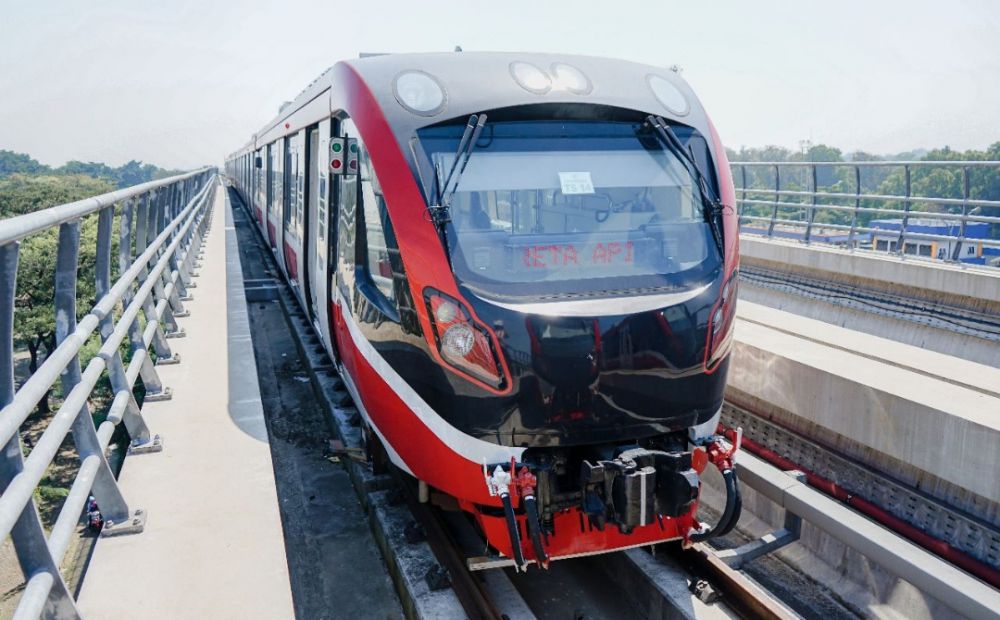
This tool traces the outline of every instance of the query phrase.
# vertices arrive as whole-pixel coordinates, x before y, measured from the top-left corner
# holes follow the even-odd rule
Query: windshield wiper
[[[487,120],[487,114],[473,114],[469,118],[448,174],[444,181],[438,188],[437,204],[429,208],[433,220],[443,232],[443,228],[450,220],[450,204],[472,152]],[[440,170],[435,167],[436,177],[440,180]]]
[[[721,201],[711,190],[705,176],[691,153],[684,148],[676,134],[671,127],[663,118],[650,115],[646,120],[654,129],[664,144],[685,166],[689,173],[696,181],[703,207],[703,213],[721,255],[725,255],[723,236],[719,223],[719,218],[724,210],[724,206]]]

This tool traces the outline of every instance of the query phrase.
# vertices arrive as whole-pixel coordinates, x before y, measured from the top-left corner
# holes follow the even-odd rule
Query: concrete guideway
[[[98,540],[77,604],[86,618],[293,618],[293,607],[275,481],[258,385],[232,217],[224,188],[216,191],[213,220],[205,239],[204,257],[193,300],[187,303],[192,318],[182,320],[187,337],[171,341],[173,350],[181,354],[181,364],[158,367],[163,381],[174,389],[172,400],[145,404],[142,411],[151,427],[164,436],[164,450],[160,453],[131,456],[126,459],[119,480],[124,492],[149,513],[144,533]]]
[[[825,322],[758,304],[740,300],[736,310],[738,320],[757,324],[801,338],[861,356],[938,380],[983,393],[995,397],[1000,397],[1000,368],[966,360],[831,324]],[[1000,346],[996,353],[1000,363]]]
[[[763,238],[743,234],[740,238],[740,259],[786,266],[794,266],[801,270],[842,276],[851,279],[891,284],[893,288],[925,291],[947,299],[981,300],[1000,305],[1000,270],[991,268],[914,259],[902,260],[897,256],[872,252],[857,252],[819,245],[805,245],[796,241]]]
[[[994,505],[1000,496],[1000,479],[983,473],[995,471],[1000,458],[1000,398],[998,391],[1000,370],[853,331],[762,306],[741,302],[728,390],[734,401],[754,408],[765,407],[764,413],[780,419],[785,425],[818,439],[846,440],[840,448],[863,461],[932,492],[956,499],[969,492]],[[930,481],[937,477],[947,488],[934,490]],[[915,470],[910,472],[890,469],[898,463]],[[960,445],[961,459],[952,451]],[[815,437],[825,431],[827,437]]]

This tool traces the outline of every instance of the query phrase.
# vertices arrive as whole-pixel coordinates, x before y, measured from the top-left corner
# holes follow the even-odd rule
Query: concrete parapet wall
[[[1000,399],[994,379],[998,370],[964,361],[968,373],[938,371],[941,355],[893,342],[890,350],[880,348],[877,338],[854,332],[849,337],[834,330],[851,331],[767,308],[755,307],[741,311],[755,320],[738,319],[727,397],[810,438],[993,523],[1000,519],[1000,477],[995,475],[1000,456]]]
[[[746,263],[757,264],[825,277],[832,280],[879,288],[891,292],[928,298],[977,311],[1000,312],[1000,270],[914,259],[904,260],[898,257],[869,252],[853,252],[836,248],[813,245],[808,246],[795,242],[741,235],[740,242],[741,260]]]

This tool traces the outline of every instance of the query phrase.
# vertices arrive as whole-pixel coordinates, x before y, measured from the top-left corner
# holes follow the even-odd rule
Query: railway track
[[[1000,320],[990,313],[950,305],[937,300],[918,300],[907,296],[855,285],[814,278],[802,274],[772,269],[744,263],[740,271],[740,280],[746,284],[828,303],[841,307],[932,327],[959,334],[969,335],[995,342],[1000,342]]]
[[[859,500],[873,505],[885,513],[885,519],[897,519],[917,531],[900,533],[928,549],[968,570],[1000,571],[1000,530],[982,518],[949,505],[943,501],[838,453],[814,441],[809,440],[737,404],[728,401],[722,413],[725,426],[743,429],[744,437],[752,443],[796,464],[797,468],[813,473],[828,482],[817,487],[840,500],[847,496],[849,505]],[[934,541],[919,539],[922,533]]]

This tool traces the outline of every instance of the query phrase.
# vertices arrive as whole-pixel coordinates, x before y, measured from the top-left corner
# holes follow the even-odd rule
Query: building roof
[[[919,233],[935,235],[958,236],[961,231],[961,223],[957,220],[948,220],[936,218],[909,218],[906,227],[908,233]],[[965,237],[982,239],[989,238],[989,224],[985,222],[966,222]],[[902,224],[902,218],[872,220],[869,225],[870,228],[893,231],[900,231]]]

